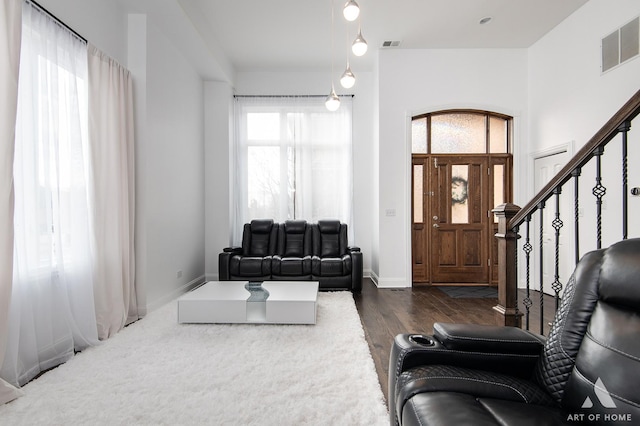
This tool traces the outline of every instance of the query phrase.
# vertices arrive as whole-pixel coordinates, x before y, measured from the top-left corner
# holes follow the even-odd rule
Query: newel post
[[[498,206],[492,211],[498,217],[498,233],[494,235],[498,241],[498,305],[494,306],[497,324],[502,325],[521,327],[521,322],[522,314],[518,312],[517,303],[517,261],[516,257],[517,241],[519,237],[516,232],[508,228],[508,224],[513,217],[520,211],[520,207],[514,204],[506,203]]]

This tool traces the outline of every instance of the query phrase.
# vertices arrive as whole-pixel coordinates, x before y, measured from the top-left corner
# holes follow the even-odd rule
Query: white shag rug
[[[149,314],[99,346],[87,349],[66,363],[24,386],[25,396],[0,407],[0,424],[17,425],[353,425],[389,425],[389,419],[384,399],[352,295],[348,292],[323,292],[318,295],[317,325],[240,325],[178,324],[175,301]]]

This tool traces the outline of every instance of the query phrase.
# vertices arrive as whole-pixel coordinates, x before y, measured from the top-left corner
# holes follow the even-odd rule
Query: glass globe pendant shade
[[[340,84],[341,82],[342,87],[348,89],[354,86],[355,82],[355,76],[351,70],[348,61],[347,63],[347,67],[340,79]]]
[[[367,50],[368,46],[366,41],[363,37],[360,29],[359,31],[356,38],[352,44],[352,51],[355,56],[361,56],[365,54]]]
[[[338,110],[340,106],[340,100],[338,96],[336,94],[332,83],[332,87],[331,92],[327,97],[325,101],[325,105],[328,110],[333,112],[334,111]]]
[[[355,20],[359,16],[360,10],[360,9],[357,3],[353,0],[350,0],[345,3],[345,5],[343,9],[343,14],[346,20],[351,22]]]

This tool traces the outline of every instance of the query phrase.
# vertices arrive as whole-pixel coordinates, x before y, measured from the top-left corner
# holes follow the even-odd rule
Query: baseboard
[[[369,272],[369,277],[372,281],[374,284],[374,285],[378,286],[379,278],[377,274],[371,270]]]
[[[404,288],[411,287],[411,282],[407,283],[407,280],[403,278],[382,278],[380,277],[372,271],[370,277],[373,282],[377,288]]]
[[[168,294],[147,304],[147,312],[151,312],[168,303],[185,293],[202,284],[206,281],[204,275],[203,275],[187,283]]]

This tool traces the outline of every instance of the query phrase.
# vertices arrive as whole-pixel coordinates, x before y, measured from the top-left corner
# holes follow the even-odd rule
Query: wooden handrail
[[[620,109],[574,156],[560,171],[557,175],[548,182],[509,222],[508,229],[512,229],[519,225],[524,221],[526,217],[533,213],[541,202],[548,200],[552,195],[555,188],[561,186],[569,180],[572,176],[572,172],[577,168],[583,167],[590,159],[595,149],[605,145],[616,136],[621,126],[633,120],[636,116],[640,114],[640,91],[639,89]]]

